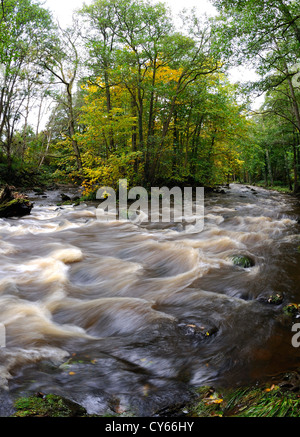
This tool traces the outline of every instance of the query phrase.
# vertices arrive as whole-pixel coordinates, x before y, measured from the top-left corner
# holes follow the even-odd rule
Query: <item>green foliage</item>
[[[215,23],[215,32],[221,42],[225,56],[229,56],[235,63],[248,66],[256,71],[258,79],[252,80],[250,84],[245,84],[245,91],[249,96],[253,93],[265,94],[265,102],[259,111],[260,117],[256,117],[253,132],[253,140],[256,147],[250,147],[248,154],[243,151],[245,158],[244,174],[240,177],[250,183],[265,178],[265,185],[274,186],[274,179],[280,180],[291,190],[297,191],[299,187],[299,158],[296,153],[299,145],[299,136],[297,142],[290,136],[300,132],[300,100],[299,87],[295,82],[298,72],[300,48],[299,0],[287,2],[276,0],[267,3],[263,0],[250,0],[246,2],[242,0],[214,0],[214,4],[218,8],[220,15]]]
[[[2,162],[0,165],[0,185],[8,184],[14,186],[19,189],[30,189],[35,186],[51,186],[54,182],[54,175],[53,168],[44,166],[39,169],[37,169],[35,165],[29,165],[31,164],[24,165],[19,161],[14,161],[11,167],[8,167],[6,163]]]
[[[48,41],[51,35],[52,27],[52,23],[50,13],[45,9],[41,7],[39,3],[29,0],[4,0],[0,9],[0,62],[1,66],[0,79],[0,146],[5,149],[8,161],[8,167],[11,163],[12,143],[15,129],[18,122],[25,111],[25,102],[28,96],[28,84],[40,84],[37,66],[37,60],[39,52]]]
[[[81,149],[84,175],[88,177],[84,183],[89,186],[105,182],[115,185],[120,174],[131,182],[148,185],[162,181],[183,183],[187,181],[207,185],[212,185],[227,181],[241,168],[240,151],[248,140],[249,127],[244,106],[237,104],[237,88],[229,83],[223,73],[216,41],[208,22],[204,23],[193,13],[183,16],[185,30],[178,32],[165,5],[152,3],[145,0],[96,0],[89,6],[85,6],[81,12],[88,30],[86,36],[89,57],[87,63],[93,75],[81,86],[86,94],[80,122],[84,128],[75,137]],[[121,167],[126,171],[115,171]],[[65,142],[63,147],[71,147]]]
[[[300,405],[300,399],[297,393],[286,391],[273,384],[262,387],[243,387],[236,389],[218,389],[217,391],[209,387],[203,387],[198,390],[198,400],[193,403],[188,410],[188,416],[199,417],[274,417],[299,417]]]
[[[166,184],[187,183],[211,186],[236,180],[254,183],[262,181],[265,186],[297,190],[300,164],[294,132],[300,132],[300,92],[293,81],[300,48],[300,35],[298,14],[299,0],[294,0],[286,4],[279,0],[267,4],[262,0],[213,0],[220,14],[211,20],[197,16],[194,11],[182,13],[182,27],[179,31],[166,4],[143,0],[94,0],[75,14],[72,27],[63,30],[53,23],[50,13],[34,0],[5,0],[0,11],[0,61],[4,67],[0,83],[0,144],[2,153],[0,175],[3,181],[21,178],[35,168],[39,175],[46,166],[57,180],[84,184],[87,195],[94,192],[99,184],[117,185],[118,179],[126,177],[131,185],[138,184],[150,186],[164,180]],[[53,99],[56,103],[42,132],[29,126],[30,102],[38,98],[41,112],[43,100]],[[226,77],[228,65],[246,63],[255,67],[259,79],[249,84],[232,85]],[[254,92],[266,93],[265,102],[257,115],[250,114],[249,103]],[[77,89],[80,68],[84,67],[85,77],[81,76]]]

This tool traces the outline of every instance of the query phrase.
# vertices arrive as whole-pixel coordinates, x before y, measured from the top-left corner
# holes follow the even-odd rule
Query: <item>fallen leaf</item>
[[[265,392],[269,392],[273,390],[278,388],[279,387],[273,384],[272,385],[270,388],[266,388],[265,391]]]
[[[143,387],[143,394],[144,396],[148,396],[150,387],[149,384],[145,384]]]
[[[223,399],[216,399],[212,401],[212,403],[217,404],[221,404],[223,401]]]
[[[220,404],[225,401],[221,398],[219,398],[216,394],[212,394],[214,395],[208,396],[210,397],[205,400],[208,402],[204,403],[207,405],[214,404]]]

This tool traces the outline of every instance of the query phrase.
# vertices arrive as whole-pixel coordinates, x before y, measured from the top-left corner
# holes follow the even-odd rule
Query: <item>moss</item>
[[[297,317],[295,316],[299,315],[299,305],[294,303],[293,303],[286,305],[283,309],[283,313],[286,315],[293,317]]]
[[[14,406],[16,410],[14,417],[83,417],[87,415],[86,410],[79,405],[71,401],[59,396],[51,394],[45,395],[40,394],[33,396],[20,398],[15,402]]]
[[[233,264],[244,268],[249,268],[254,266],[254,262],[250,257],[243,255],[234,255],[232,258]]]
[[[268,300],[268,303],[276,305],[280,305],[283,301],[283,297],[282,294],[278,293],[275,294],[270,296]]]

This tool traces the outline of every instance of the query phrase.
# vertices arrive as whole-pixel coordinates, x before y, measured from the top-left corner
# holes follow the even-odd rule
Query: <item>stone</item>
[[[33,205],[25,195],[18,193],[14,191],[14,187],[5,186],[0,194],[0,218],[22,217],[30,214],[33,207]]]
[[[63,193],[62,192],[61,197],[63,202],[70,201],[71,201],[71,198],[67,195]]]
[[[267,301],[268,301],[268,303],[276,305],[280,305],[283,301],[283,295],[279,293],[277,293],[275,294],[270,296]]]
[[[254,260],[248,256],[246,255],[233,255],[231,259],[232,259],[234,265],[244,268],[249,268],[254,266],[255,264]]]
[[[299,311],[299,305],[297,304],[291,303],[287,305],[283,308],[283,313],[289,316],[293,317],[298,318],[300,314]]]

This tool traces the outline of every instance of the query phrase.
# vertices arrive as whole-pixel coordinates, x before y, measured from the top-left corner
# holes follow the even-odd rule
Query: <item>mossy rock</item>
[[[254,266],[255,264],[253,259],[248,256],[244,255],[233,255],[231,258],[232,261],[234,265],[244,268],[249,268]]]
[[[268,298],[268,303],[276,305],[280,305],[283,301],[283,295],[281,293],[277,293],[272,295]]]
[[[284,314],[290,316],[290,317],[294,317],[299,316],[299,305],[294,303],[293,303],[286,305],[283,309]]]
[[[7,184],[0,193],[0,218],[21,217],[30,214],[33,207],[33,205],[27,197],[14,191],[14,187],[9,187]]]
[[[4,218],[17,217],[22,217],[30,214],[33,207],[33,206],[29,200],[25,199],[14,199],[7,202],[0,204],[0,217]]]
[[[49,394],[46,395],[42,394],[38,394],[33,396],[20,398],[15,402],[14,406],[16,411],[12,417],[83,417],[87,416],[87,412],[83,407],[78,404],[74,402],[64,398],[57,395]]]

